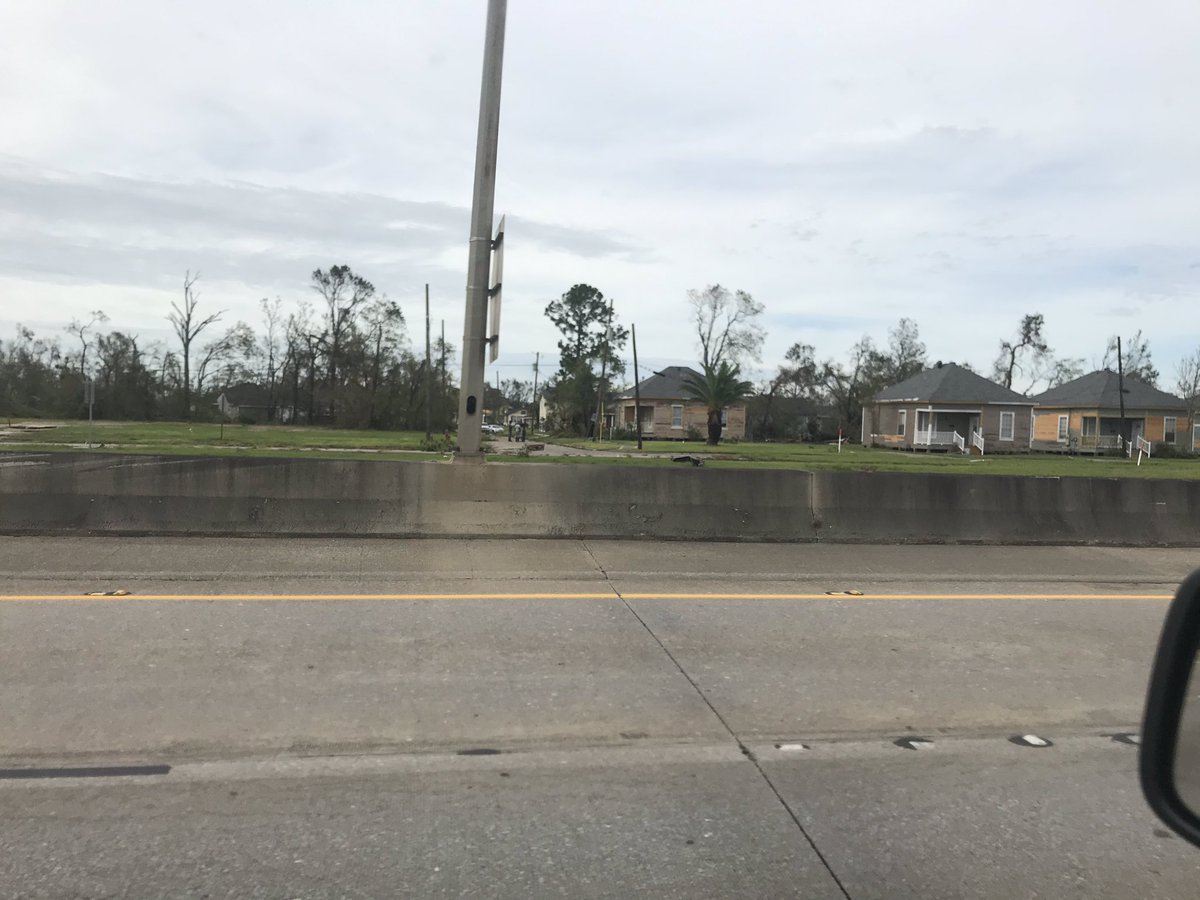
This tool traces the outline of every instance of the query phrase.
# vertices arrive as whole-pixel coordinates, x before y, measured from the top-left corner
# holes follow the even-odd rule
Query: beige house
[[[863,410],[862,441],[863,445],[979,454],[1029,452],[1034,401],[953,363],[940,363],[880,392]]]
[[[700,378],[699,373],[687,367],[670,366],[639,383],[640,411],[635,411],[635,392],[631,387],[615,399],[616,421],[617,428],[631,428],[640,423],[642,436],[647,438],[685,440],[691,431],[699,434],[703,440],[707,437],[707,410],[704,405],[688,398],[684,382],[690,377]],[[743,402],[723,409],[723,439],[744,440],[746,427],[746,407]]]
[[[1124,430],[1122,434],[1120,378],[1118,373],[1108,370],[1099,370],[1051,389],[1033,398],[1037,402],[1033,440],[1035,449],[1049,451],[1076,451],[1091,453],[1109,450],[1118,451],[1141,438],[1155,445],[1164,443],[1189,451],[1200,436],[1200,430],[1189,418],[1187,401],[1128,376],[1124,376]]]

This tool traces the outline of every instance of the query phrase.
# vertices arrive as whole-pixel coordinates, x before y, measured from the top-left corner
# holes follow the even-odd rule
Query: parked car
[[[490,423],[486,423],[482,425],[482,432],[490,434],[503,434],[505,430],[504,427],[498,424]]]

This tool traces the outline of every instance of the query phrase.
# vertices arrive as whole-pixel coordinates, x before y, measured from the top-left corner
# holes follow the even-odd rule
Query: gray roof
[[[1120,402],[1118,373],[1103,368],[1046,391],[1034,398],[1040,406],[1118,409]],[[1125,400],[1126,409],[1173,410],[1186,410],[1187,404],[1177,396],[1157,389],[1129,376],[1124,376]]]
[[[221,392],[224,396],[227,403],[234,406],[255,407],[265,407],[269,405],[269,394],[266,388],[251,382],[243,382],[226,388]]]
[[[899,383],[886,388],[876,396],[875,401],[906,401],[957,403],[1033,405],[1033,400],[993,382],[954,363],[945,363],[925,370]]]
[[[700,373],[686,366],[670,366],[641,381],[638,386],[641,399],[659,399],[682,400],[689,398],[683,382],[690,377],[701,378]],[[631,387],[619,395],[616,399],[633,399],[635,395]]]

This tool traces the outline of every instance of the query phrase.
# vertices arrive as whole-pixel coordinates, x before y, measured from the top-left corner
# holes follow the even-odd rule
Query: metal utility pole
[[[538,399],[539,367],[540,363],[540,352],[535,353],[534,374],[533,398],[534,414],[534,428],[540,428],[540,405]]]
[[[1124,395],[1123,372],[1123,357],[1121,339],[1118,335],[1117,339],[1118,359],[1118,385],[1120,417],[1120,424],[1121,440],[1125,442],[1130,441],[1126,434],[1126,421]]]
[[[430,315],[429,284],[425,283],[425,335],[426,339],[425,384],[425,436],[427,441],[431,439],[432,409],[432,381],[431,358],[431,324]]]
[[[637,353],[636,330],[636,325],[631,323],[631,329],[634,367],[635,371],[635,383],[634,387],[635,399],[635,413],[634,418],[637,437],[637,449],[643,450],[640,411],[640,393],[638,360]]]
[[[486,330],[492,239],[503,51],[507,0],[489,0],[486,27],[475,169],[465,307],[458,426],[458,460],[481,461],[480,453],[485,356],[487,344]]]

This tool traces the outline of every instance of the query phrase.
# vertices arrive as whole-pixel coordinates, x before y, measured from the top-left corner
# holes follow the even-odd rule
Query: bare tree
[[[999,354],[993,366],[993,379],[1011,391],[1015,374],[1022,371],[1021,360],[1032,352],[1033,360],[1026,363],[1032,366],[1044,361],[1045,355],[1049,353],[1049,348],[1042,335],[1044,316],[1039,313],[1024,316],[1014,339],[1001,341]]]
[[[182,379],[183,409],[184,417],[190,419],[191,415],[190,350],[193,342],[204,329],[220,319],[222,310],[201,319],[197,312],[197,308],[199,296],[193,286],[201,275],[191,276],[189,270],[185,275],[183,305],[172,302],[172,311],[168,317],[181,344],[183,373]]]
[[[1059,386],[1084,374],[1084,360],[1080,358],[1055,358],[1051,352],[1039,355],[1030,362],[1028,374],[1028,385],[1023,393],[1027,396]]]
[[[889,352],[886,356],[886,378],[893,383],[897,383],[915,375],[925,369],[927,365],[925,344],[919,339],[919,330],[916,322],[908,318],[901,318],[896,327],[889,332]]]
[[[268,421],[274,421],[276,417],[276,410],[278,403],[278,387],[280,343],[282,328],[282,300],[277,296],[273,302],[265,298],[261,298],[260,305],[264,317],[265,329],[260,343],[259,352],[265,367],[263,374],[267,385]]]
[[[1200,405],[1200,347],[1190,355],[1181,360],[1176,369],[1176,389],[1187,405],[1188,428],[1190,429],[1190,438],[1188,446],[1193,453],[1197,452],[1196,439],[1197,430],[1196,415],[1197,409]]]
[[[196,393],[201,395],[209,370],[225,367],[225,388],[233,380],[252,375],[251,367],[257,344],[254,333],[246,323],[239,321],[220,337],[205,346],[197,369],[196,384]]]
[[[87,378],[87,355],[90,342],[87,336],[88,331],[99,323],[107,322],[110,318],[101,310],[95,310],[90,313],[90,318],[86,323],[81,320],[73,319],[65,330],[79,339],[81,346],[79,369],[81,378]]]
[[[765,308],[743,289],[732,292],[717,283],[702,290],[689,290],[688,297],[701,351],[701,361],[705,371],[715,371],[723,361],[737,367],[746,360],[760,361],[765,332],[758,320]]]
[[[326,272],[317,268],[312,274],[312,287],[323,299],[327,307],[327,330],[323,338],[330,391],[330,417],[336,422],[336,400],[338,388],[338,369],[344,341],[352,328],[357,310],[374,297],[375,288],[370,282],[354,273],[349,266],[334,265]]]
[[[1134,335],[1123,342],[1121,352],[1124,375],[1138,380],[1153,387],[1157,387],[1159,372],[1152,364],[1151,353],[1148,341],[1139,329]],[[1107,368],[1117,368],[1118,344],[1115,334],[1109,339],[1102,365]]]

